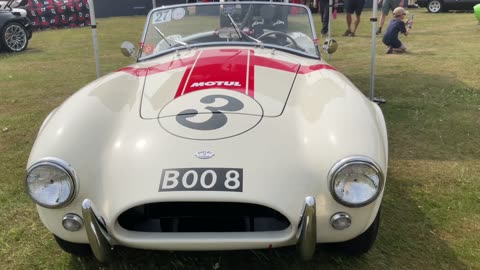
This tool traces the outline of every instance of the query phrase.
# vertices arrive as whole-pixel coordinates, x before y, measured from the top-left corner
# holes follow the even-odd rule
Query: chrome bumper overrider
[[[297,248],[299,252],[301,259],[305,261],[310,260],[313,256],[315,251],[317,234],[316,236],[316,203],[314,197],[309,196],[305,198],[305,203],[304,210],[302,215],[299,229],[297,233]]]
[[[85,199],[82,204],[82,210],[85,227],[89,243],[96,258],[101,262],[106,263],[110,261],[113,248],[111,244],[111,238],[103,228],[94,213],[92,207],[92,201],[88,199]],[[306,261],[311,259],[313,256],[315,251],[317,234],[316,233],[316,203],[314,197],[309,196],[305,198],[305,203],[300,225],[297,234],[297,247],[301,259]]]
[[[82,204],[82,212],[86,231],[89,243],[94,254],[97,259],[101,262],[109,262],[111,256],[111,252],[113,248],[110,243],[110,238],[103,228],[102,228],[93,211],[92,207],[92,203],[90,199],[85,199]]]

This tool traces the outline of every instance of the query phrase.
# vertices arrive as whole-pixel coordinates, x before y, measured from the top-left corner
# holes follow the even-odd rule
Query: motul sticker
[[[241,87],[242,85],[237,81],[210,81],[208,82],[196,82],[191,84],[190,87],[193,88],[197,87],[214,86],[232,86]]]
[[[252,97],[254,96],[254,66],[250,64],[251,58],[253,54],[253,50],[231,49],[222,49],[218,50],[207,50],[203,51],[197,56],[193,65],[189,66],[186,70],[177,90],[176,97],[187,94],[191,92],[207,89],[218,88],[240,92]]]

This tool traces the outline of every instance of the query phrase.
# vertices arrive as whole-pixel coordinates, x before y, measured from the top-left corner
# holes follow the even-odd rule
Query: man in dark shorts
[[[357,29],[360,22],[360,16],[362,12],[365,5],[365,0],[345,0],[345,4],[346,12],[347,12],[346,17],[347,29],[343,35],[344,36],[349,36],[354,37]],[[352,14],[355,13],[356,15],[353,32],[351,28],[352,18]]]
[[[319,0],[319,11],[322,23],[321,35],[324,36],[326,36],[328,32],[329,18],[329,0]]]
[[[403,7],[404,1],[402,0],[378,0],[378,4],[382,3],[382,13],[380,19],[380,25],[376,33],[378,35],[380,35],[382,31],[382,28],[385,22],[386,17],[387,17],[389,12],[392,11],[392,13],[394,9],[398,7]]]
[[[386,54],[397,53],[402,53],[406,51],[406,46],[400,41],[398,37],[399,33],[403,33],[406,37],[411,29],[411,25],[413,24],[412,20],[408,20],[407,22],[403,22],[407,13],[403,7],[397,7],[393,12],[394,17],[389,24],[389,25],[382,40],[385,45],[388,46]],[[405,26],[408,25],[408,28]]]

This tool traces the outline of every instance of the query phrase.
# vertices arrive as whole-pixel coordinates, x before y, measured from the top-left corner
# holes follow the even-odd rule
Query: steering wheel
[[[285,36],[291,43],[292,44],[287,44],[286,47],[291,47],[289,46],[293,45],[293,47],[299,50],[303,50],[291,36],[283,32],[279,31],[271,31],[263,34],[256,38],[260,40],[261,40],[266,37],[273,35],[278,35]]]

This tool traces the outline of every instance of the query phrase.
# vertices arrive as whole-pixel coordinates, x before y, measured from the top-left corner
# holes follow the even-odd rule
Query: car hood
[[[226,114],[239,113],[246,115],[269,116],[277,116],[281,114],[286,102],[298,71],[301,65],[296,59],[285,54],[277,53],[272,53],[272,50],[255,50],[247,48],[207,48],[187,51],[175,54],[171,54],[146,63],[122,69],[122,70],[145,78],[140,114],[142,118],[149,119],[176,116],[180,110],[194,109],[201,113],[210,113],[210,111],[203,108],[191,107],[202,98],[208,95],[225,93],[252,104],[248,104],[240,111],[223,110]]]
[[[315,196],[317,200],[317,216],[326,222],[319,227],[330,227],[328,221],[332,213],[325,208],[337,212],[346,210],[330,198],[328,179],[329,170],[339,161],[352,155],[370,157],[379,163],[386,173],[386,133],[379,107],[367,100],[343,75],[324,62],[287,55],[281,52],[258,48],[254,52],[265,63],[284,61],[274,67],[255,66],[254,96],[229,89],[216,87],[190,92],[184,95],[185,103],[175,96],[188,67],[195,69],[195,64],[175,69],[182,61],[167,61],[199,54],[197,50],[181,52],[181,55],[167,56],[157,60],[138,63],[95,81],[76,93],[46,119],[40,130],[29,158],[28,166],[45,157],[55,157],[67,161],[75,170],[78,180],[78,194],[72,204],[62,209],[56,222],[67,213],[75,213],[85,198],[91,199],[95,206],[95,213],[104,220],[108,228],[114,228],[119,215],[132,207],[154,202],[196,201],[243,202],[266,206],[284,214],[296,229],[306,196]],[[165,169],[183,170],[188,168],[241,168],[243,175],[243,192],[205,191],[189,191],[159,192],[162,173]],[[255,103],[263,108],[265,116],[220,110],[200,119],[184,119],[181,114],[159,117],[159,113],[174,109],[167,104],[178,101],[186,104],[202,93],[227,96],[243,102],[247,110],[255,111]],[[209,121],[215,115],[226,115],[228,126],[207,131],[183,126],[182,120],[200,123]],[[157,106],[158,111],[151,111],[151,120],[140,114],[146,112],[149,93],[169,96],[168,100]],[[168,74],[163,81],[149,76],[162,76],[163,72],[147,75],[168,62]],[[176,77],[178,81],[169,91],[158,91]],[[240,54],[252,52],[242,48],[235,51]],[[282,70],[289,66],[297,69],[291,72]],[[202,158],[204,152],[211,153],[209,158]],[[261,54],[274,56],[263,60]],[[269,83],[274,85],[266,90]],[[201,61],[201,56],[193,61]],[[278,81],[286,81],[285,86]],[[161,101],[160,95],[154,99]],[[147,89],[159,89],[151,92]]]

